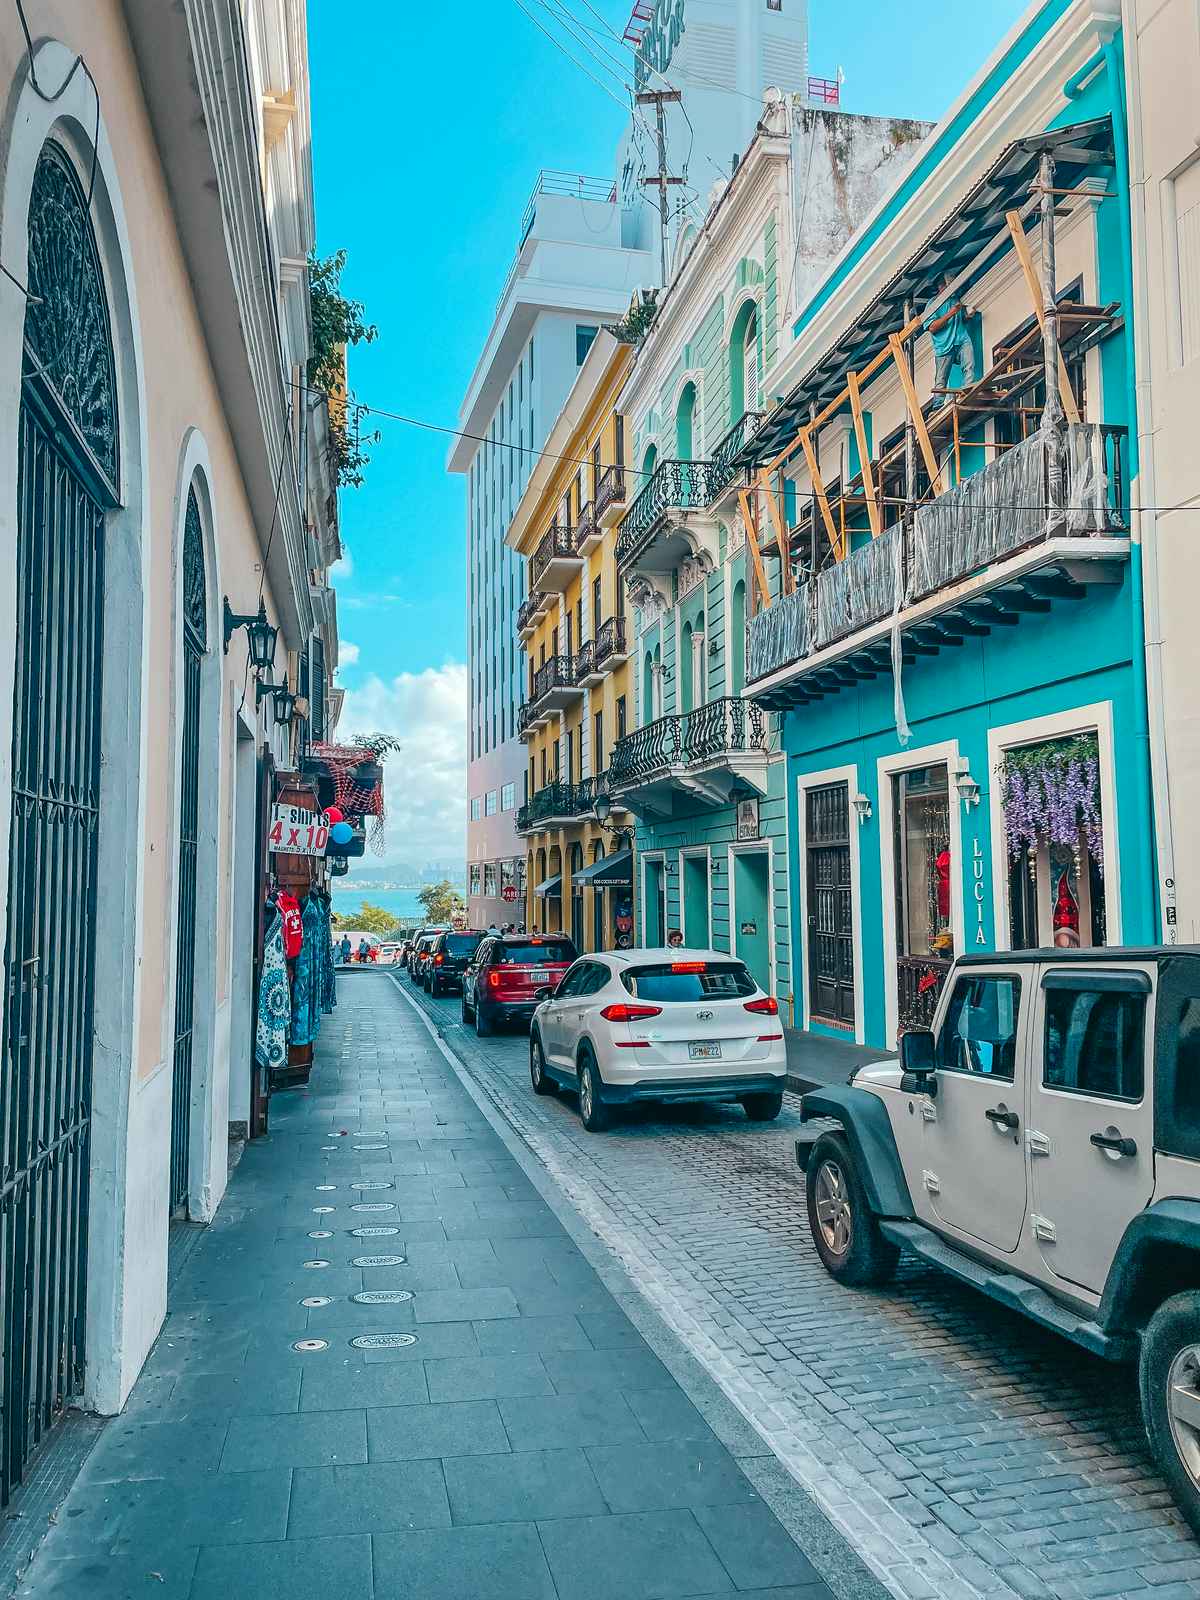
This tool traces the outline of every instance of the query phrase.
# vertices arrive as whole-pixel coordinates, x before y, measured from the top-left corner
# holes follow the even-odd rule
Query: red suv
[[[499,1022],[518,1020],[527,1025],[546,990],[554,988],[578,955],[574,945],[568,937],[550,933],[493,935],[482,940],[463,978],[462,1021],[474,1023],[478,1036],[490,1036]]]

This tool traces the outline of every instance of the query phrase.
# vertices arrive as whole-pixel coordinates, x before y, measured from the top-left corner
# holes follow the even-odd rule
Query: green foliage
[[[619,342],[637,346],[643,342],[655,318],[657,307],[653,292],[646,292],[641,300],[633,304],[625,318],[619,323],[605,325],[605,331]]]
[[[425,886],[418,894],[418,899],[425,909],[429,922],[434,924],[450,922],[455,913],[464,912],[466,908],[463,899],[448,880],[443,879],[439,883]]]
[[[352,914],[333,914],[333,926],[335,930],[355,930],[374,934],[385,939],[395,934],[399,926],[398,920],[381,907],[363,901],[358,911]]]
[[[399,753],[402,748],[401,742],[393,736],[380,732],[356,735],[351,738],[350,743],[373,756],[377,763],[382,763],[389,753]]]
[[[307,369],[308,384],[329,396],[330,456],[337,487],[360,486],[363,480],[363,469],[370,459],[365,446],[379,442],[379,434],[362,436],[360,423],[364,411],[345,390],[344,350],[348,347],[377,340],[378,327],[364,321],[365,306],[342,295],[340,284],[346,261],[346,250],[340,250],[324,259],[313,253],[308,262],[313,346]]]

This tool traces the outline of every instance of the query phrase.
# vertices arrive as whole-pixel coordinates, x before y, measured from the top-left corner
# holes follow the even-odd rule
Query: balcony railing
[[[548,659],[534,674],[531,699],[534,706],[551,691],[557,688],[573,687],[576,681],[575,672],[575,657],[568,655],[556,655]]]
[[[595,515],[598,522],[613,505],[624,503],[626,494],[624,465],[610,464],[604,468],[595,489]]]
[[[575,528],[576,549],[581,550],[586,543],[596,537],[599,531],[592,502],[588,502],[580,509]]]
[[[733,426],[714,449],[709,465],[709,487],[711,496],[715,497],[723,492],[737,475],[734,466],[735,459],[753,437],[766,414],[760,411],[747,411]],[[743,466],[742,477],[746,478],[746,470]]]
[[[532,590],[535,586],[555,560],[571,559],[578,555],[575,530],[555,522],[540,542],[529,563],[529,582]]]
[[[614,616],[605,620],[596,632],[594,656],[596,668],[602,668],[611,656],[619,655],[624,658],[627,654],[625,618]]]
[[[751,683],[796,662],[1049,538],[1126,534],[1124,449],[1126,430],[1101,424],[1071,424],[1061,437],[1062,490],[1051,493],[1049,444],[1042,432],[1031,436],[838,563],[751,618],[747,626],[746,677]]]
[[[608,787],[609,774],[603,773],[572,783],[556,780],[537,791],[529,801],[517,811],[517,831],[525,831],[552,820],[582,818],[592,814],[597,794]]]
[[[627,788],[670,769],[711,761],[723,755],[767,751],[766,716],[754,702],[738,698],[722,698],[689,712],[663,717],[624,736],[615,745],[609,775],[612,785]]]
[[[635,562],[670,512],[702,510],[712,502],[708,462],[671,460],[660,464],[633,501],[621,521],[616,550],[618,565],[627,566]]]
[[[546,595],[541,591],[535,591],[530,592],[519,606],[517,616],[517,628],[519,633],[532,625],[546,600]]]

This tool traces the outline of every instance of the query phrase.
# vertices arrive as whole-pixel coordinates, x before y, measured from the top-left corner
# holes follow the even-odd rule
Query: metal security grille
[[[63,152],[47,143],[36,169],[30,207],[29,296],[20,420],[12,789],[0,1099],[0,1313],[3,1319],[2,1392],[0,1399],[0,1500],[7,1502],[36,1446],[83,1384],[101,745],[105,510],[116,503],[117,418],[108,322],[95,246],[78,181]]]
[[[170,1177],[171,1212],[185,1211],[188,1194],[194,1007],[201,691],[201,670],[206,647],[206,608],[202,529],[195,491],[189,490],[186,513],[183,559],[183,627],[182,631],[183,713],[181,754],[175,1021],[174,1035]]]
[[[807,791],[806,824],[809,935],[808,948],[810,1007],[814,1017],[845,1024],[854,1023],[853,926],[854,921],[850,850],[848,785],[841,783]]]

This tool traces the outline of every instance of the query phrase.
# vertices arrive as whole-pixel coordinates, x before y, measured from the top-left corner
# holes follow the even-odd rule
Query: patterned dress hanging
[[[319,1029],[321,981],[321,920],[316,898],[311,895],[305,902],[302,912],[303,944],[294,962],[292,972],[292,1045],[297,1046],[311,1046]]]
[[[276,912],[266,932],[259,992],[255,1055],[257,1063],[273,1071],[283,1070],[287,1065],[291,1001],[282,932],[282,920]]]

